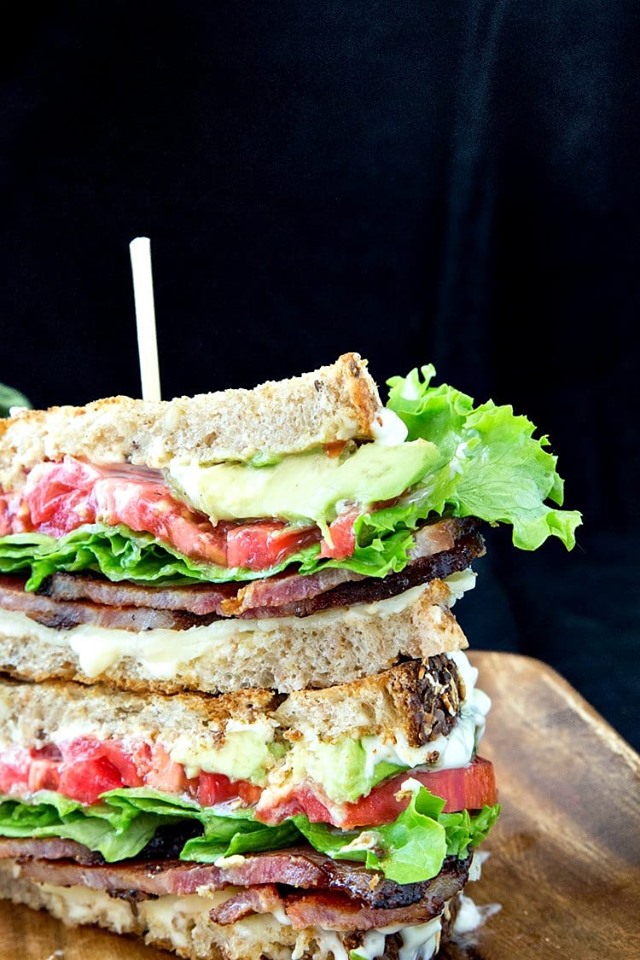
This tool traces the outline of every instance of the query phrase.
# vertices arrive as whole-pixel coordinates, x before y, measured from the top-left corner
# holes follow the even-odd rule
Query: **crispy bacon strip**
[[[203,889],[214,891],[230,886],[252,889],[259,887],[268,892],[274,885],[306,891],[330,891],[345,903],[353,902],[377,910],[403,910],[432,896],[447,899],[463,886],[468,874],[468,861],[447,858],[438,876],[422,883],[400,885],[358,863],[346,861],[336,861],[307,847],[299,847],[244,856],[241,863],[225,867],[172,860],[89,865],[85,862],[45,859],[48,855],[46,841],[12,841],[12,847],[0,845],[0,859],[24,859],[24,870],[34,881],[65,886],[82,885],[117,895],[131,889],[144,896],[189,895]],[[246,898],[238,909],[246,909]],[[252,912],[260,912],[256,907],[256,898]],[[309,909],[317,907],[309,903]]]
[[[85,865],[102,863],[103,859],[101,855],[90,850],[82,844],[72,840],[52,838],[41,839],[21,838],[0,838],[0,859],[26,859],[41,858],[45,860],[65,860],[70,859]]]
[[[95,626],[139,632],[159,628],[179,630],[188,628],[198,622],[207,622],[183,611],[159,610],[152,607],[110,606],[85,601],[59,601],[40,594],[25,592],[23,579],[14,575],[0,575],[0,606],[3,610],[18,611],[46,626],[58,629],[69,629],[80,624],[90,623]]]
[[[222,605],[224,601],[235,597],[238,591],[237,584],[196,584],[178,587],[148,587],[126,582],[112,582],[93,575],[58,572],[47,578],[37,593],[59,601],[89,600],[98,604],[120,607],[152,607],[158,610],[171,610],[188,612],[199,616],[222,613]]]

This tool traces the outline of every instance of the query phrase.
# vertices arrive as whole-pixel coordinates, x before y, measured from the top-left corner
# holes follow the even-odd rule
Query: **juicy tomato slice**
[[[226,775],[209,773],[202,770],[198,776],[196,797],[202,806],[211,806],[239,798],[248,806],[255,804],[259,798],[262,792],[261,788],[254,785],[247,781],[232,781]]]
[[[30,762],[29,752],[21,747],[4,752],[0,760],[0,793],[9,794],[13,791],[21,791],[28,788],[28,773]]]
[[[170,755],[161,744],[156,743],[151,748],[151,756],[150,767],[144,774],[144,783],[158,790],[170,793],[182,793],[188,789],[189,783],[183,765],[173,760]]]
[[[298,815],[305,815],[310,822],[334,823],[329,807],[319,797],[320,790],[304,783],[285,798],[279,801],[273,806],[261,808],[259,803],[255,813],[256,819],[270,825],[276,825],[281,823],[286,819]]]
[[[45,463],[39,465],[30,473],[25,490],[25,498],[32,522],[42,532],[55,536],[60,536],[84,523],[92,523],[95,519],[95,515],[88,503],[89,494],[93,486],[100,476],[99,471],[87,464],[68,458],[61,464]]]
[[[98,467],[69,458],[59,463],[48,462],[40,464],[32,470],[27,481],[23,511],[4,494],[0,495],[0,534],[28,529],[34,525],[38,530],[59,537],[85,524],[99,522],[112,525],[123,524],[135,531],[146,532],[171,545],[184,555],[222,566],[262,570],[276,565],[304,547],[321,539],[317,526],[301,527],[270,519],[239,523],[221,522],[214,526],[207,517],[174,498],[164,481],[132,468]],[[336,529],[339,538],[342,530],[340,523]]]
[[[227,776],[220,774],[215,774],[201,771],[198,778],[197,793],[197,800],[203,806],[212,806],[216,804],[225,802],[238,796],[237,784],[234,784]]]
[[[144,785],[144,780],[139,771],[137,759],[123,744],[116,740],[107,740],[102,743],[102,755],[106,757],[118,771],[125,786],[130,787],[138,787]]]
[[[403,784],[409,777],[418,781],[435,795],[446,800],[444,812],[454,812],[466,809],[478,809],[486,804],[492,805],[498,801],[493,764],[484,758],[476,757],[470,764],[464,767],[425,772],[409,771],[399,774],[375,788],[369,795],[354,803],[345,804],[346,817],[339,825],[345,829],[354,827],[379,825],[393,821],[407,807],[410,797],[399,793]]]
[[[283,521],[266,520],[231,527],[227,533],[227,564],[229,568],[242,567],[252,570],[264,570],[276,565],[291,555],[319,538],[319,531],[315,528],[301,528],[285,524]]]
[[[453,812],[465,809],[478,809],[486,804],[491,805],[496,802],[497,796],[493,764],[484,758],[477,757],[465,767],[429,772],[409,770],[397,775],[373,789],[369,795],[353,803],[332,806],[320,789],[312,784],[304,784],[294,790],[287,796],[270,806],[257,804],[256,818],[271,825],[277,825],[287,818],[302,813],[312,822],[330,823],[345,830],[360,827],[378,826],[394,821],[407,806],[410,798],[409,794],[401,791],[402,784],[409,778],[417,780],[434,794],[446,800],[444,812]]]
[[[44,758],[45,759],[33,759],[30,764],[28,772],[28,788],[30,792],[35,792],[39,790],[49,790],[58,791],[60,778],[60,766],[58,761]]]
[[[138,532],[147,532],[170,544],[183,554],[221,565],[226,563],[225,525],[214,526],[201,514],[196,513],[174,498],[162,479],[149,478],[146,472],[134,469],[98,467],[68,457],[61,463],[46,462],[38,465],[30,472],[25,489],[25,517],[17,512],[11,521],[13,533],[25,528],[28,519],[38,530],[59,537],[85,524],[99,522],[115,525],[121,523]],[[7,526],[11,502],[0,506],[0,520],[3,528]]]
[[[65,796],[87,804],[95,803],[100,795],[104,792],[122,787],[124,782],[118,770],[105,756],[97,756],[91,759],[80,760],[70,764],[62,764],[60,768],[59,791]]]
[[[105,476],[96,483],[91,493],[90,502],[95,512],[96,519],[112,524],[123,523],[135,531],[147,532],[172,545],[183,554],[220,565],[225,565],[226,557],[224,524],[214,527],[207,518],[192,511],[173,497],[166,485],[162,482],[123,478],[118,476]]]
[[[355,509],[343,512],[329,525],[329,530],[331,542],[326,539],[322,540],[319,556],[323,558],[344,559],[351,556],[354,552],[356,544],[354,525],[357,518],[360,514],[359,510]]]
[[[238,781],[236,785],[237,787],[238,795],[245,805],[252,806],[258,802],[263,792],[261,788],[247,781]]]
[[[12,532],[12,517],[9,505],[9,499],[7,495],[0,493],[0,537],[4,537]]]

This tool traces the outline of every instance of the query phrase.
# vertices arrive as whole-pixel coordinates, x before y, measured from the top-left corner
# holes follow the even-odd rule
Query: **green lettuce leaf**
[[[445,802],[421,786],[413,794],[409,804],[393,823],[364,830],[342,831],[324,824],[310,823],[303,815],[292,818],[300,831],[314,848],[336,859],[356,860],[365,863],[367,868],[381,870],[387,878],[403,884],[427,880],[438,874],[446,855],[455,855],[466,859],[470,848],[485,838],[500,812],[500,805],[486,806],[478,813],[471,815],[466,811],[460,814],[442,814]]]
[[[133,581],[149,585],[159,585],[253,579],[278,572],[291,562],[305,559],[309,549],[319,552],[317,546],[309,548],[268,571],[253,571],[236,568],[230,569],[192,560],[146,533],[137,533],[122,525],[112,526],[94,524],[83,526],[59,539],[36,533],[11,534],[0,539],[0,573],[30,572],[25,589],[36,590],[47,576],[57,571],[75,572],[88,571],[99,572],[112,581]]]
[[[178,799],[171,795],[149,788],[126,788],[108,792],[102,797],[107,804],[126,813],[140,811],[148,814],[198,820],[203,826],[203,834],[187,841],[181,853],[181,859],[208,863],[224,856],[282,848],[297,843],[301,835],[292,823],[288,822],[276,827],[270,827],[257,821],[245,810],[230,810],[221,816],[214,808],[205,808],[192,801]]]
[[[16,407],[31,408],[31,403],[23,393],[0,382],[0,417],[8,417],[12,407]]]
[[[141,813],[124,817],[104,803],[88,807],[50,791],[42,791],[34,795],[33,803],[25,803],[8,798],[0,800],[0,835],[7,837],[60,838],[73,840],[101,854],[108,863],[136,856],[153,837],[161,824],[177,822],[179,818],[167,818]]]
[[[499,806],[486,807],[478,813],[443,814],[444,801],[420,786],[412,796],[410,804],[393,823],[367,830],[344,831],[297,816],[277,826],[271,827],[259,822],[248,812],[208,808],[150,788],[125,788],[104,793],[100,803],[88,807],[49,791],[40,791],[28,803],[0,796],[0,836],[72,839],[103,855],[107,863],[138,856],[160,827],[192,819],[202,824],[202,834],[187,841],[180,854],[182,860],[211,863],[222,857],[285,848],[300,843],[303,837],[317,850],[334,858],[364,862],[368,868],[382,871],[385,876],[400,883],[418,882],[437,875],[447,854],[467,858],[470,848],[483,840],[499,814]]]
[[[435,373],[433,365],[421,367],[422,377],[416,368],[405,378],[396,377],[388,381],[390,390],[388,406],[407,424],[410,440],[421,438],[429,440],[439,446],[442,456],[439,466],[420,481],[412,499],[416,501],[424,500],[436,514],[450,514],[454,516],[476,516],[492,524],[503,523],[513,525],[513,545],[526,550],[536,550],[549,536],[557,536],[569,550],[575,545],[575,531],[581,522],[580,512],[555,509],[563,504],[563,482],[556,470],[557,458],[548,451],[548,437],[534,438],[535,427],[526,417],[515,415],[511,406],[497,406],[490,401],[475,408],[470,397],[446,385],[431,387],[430,382]]]
[[[233,828],[234,821],[219,817],[219,823],[208,823],[202,836],[187,841],[180,855],[180,859],[208,863],[216,862],[217,858],[280,849],[294,845],[300,841],[300,833],[291,821],[286,821],[278,826],[270,827],[255,821],[242,821],[242,829]]]

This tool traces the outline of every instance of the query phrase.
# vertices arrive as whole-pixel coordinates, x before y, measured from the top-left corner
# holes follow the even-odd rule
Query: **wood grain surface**
[[[500,909],[485,925],[441,953],[442,960],[607,960],[640,960],[640,758],[558,673],[538,661],[516,655],[481,651],[470,654],[480,673],[479,686],[492,696],[493,705],[481,752],[495,763],[504,813],[483,848],[490,852],[480,883],[468,885],[467,892],[478,905],[500,904]],[[45,915],[0,903],[0,958],[30,960],[164,960],[171,955],[141,945],[135,941],[88,928],[70,930]]]

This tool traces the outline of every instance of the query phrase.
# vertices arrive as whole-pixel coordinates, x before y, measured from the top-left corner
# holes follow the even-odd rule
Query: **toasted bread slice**
[[[26,680],[65,679],[89,683],[100,682],[130,690],[174,693],[189,690],[218,693],[250,688],[272,689],[285,693],[310,687],[321,688],[373,675],[391,667],[402,658],[417,659],[468,647],[467,639],[450,609],[462,578],[475,576],[470,570],[441,581],[437,579],[388,599],[322,611],[302,618],[228,619],[180,631],[159,629],[136,632],[83,625],[64,630],[45,626],[19,612],[0,611],[0,671]]]
[[[334,364],[283,381],[268,381],[252,389],[236,389],[154,402],[120,396],[95,401],[84,407],[61,406],[44,411],[21,411],[8,420],[0,421],[0,489],[17,489],[26,471],[42,460],[58,460],[68,454],[96,463],[129,463],[163,469],[175,456],[186,456],[201,463],[228,460],[246,461],[259,453],[282,454],[300,452],[327,443],[355,438],[371,439],[382,407],[377,387],[368,372],[366,362],[355,352],[342,355]]]
[[[395,742],[399,737],[411,747],[420,747],[452,726],[467,692],[455,660],[441,654],[430,659],[407,661],[377,675],[322,690],[301,690],[283,698],[269,690],[250,690],[216,696],[193,693],[170,695],[156,693],[143,695],[94,685],[89,687],[72,682],[52,681],[35,684],[0,678],[0,751],[19,746],[29,749],[78,737],[88,737],[100,740],[135,738],[151,742],[160,741],[168,752],[183,738],[217,749],[224,744],[229,734],[251,727],[278,741],[293,743],[313,734],[324,742],[336,743],[347,737],[356,739],[376,735],[385,742]]]

